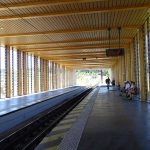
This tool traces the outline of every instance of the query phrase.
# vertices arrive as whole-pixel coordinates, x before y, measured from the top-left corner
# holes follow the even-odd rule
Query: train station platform
[[[106,87],[98,87],[83,100],[74,110],[59,123],[57,127],[55,127],[53,131],[44,138],[42,142],[38,145],[36,149],[39,150],[47,149],[52,150],[56,149],[63,150],[149,150],[150,146],[150,104],[145,102],[135,101],[136,100],[130,101],[120,96],[119,95],[117,90],[112,88],[108,91]]]
[[[74,86],[72,87],[61,89],[54,90],[41,93],[34,94],[22,96],[12,98],[2,99],[0,101],[0,116],[4,115],[9,113],[26,107],[43,101],[47,99],[52,98],[57,96],[68,92],[74,90],[78,88],[78,86]]]
[[[6,132],[8,130],[12,129],[16,126],[41,113],[48,109],[49,109],[61,103],[63,103],[63,101],[68,100],[78,94],[84,90],[85,90],[85,87],[81,86],[72,86],[74,87],[69,87],[67,88],[54,90],[41,93],[34,94],[26,96],[22,96],[14,98],[6,99],[0,101],[0,122],[1,126],[0,129],[0,133]]]

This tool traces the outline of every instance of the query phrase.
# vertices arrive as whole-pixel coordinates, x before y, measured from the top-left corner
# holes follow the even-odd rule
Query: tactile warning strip
[[[57,147],[61,142],[63,138],[67,132],[69,130],[80,115],[81,113],[88,104],[89,103],[91,98],[95,92],[97,90],[95,89],[77,106],[61,121],[60,122],[51,132],[47,135],[35,149],[36,150],[57,150]]]
[[[58,148],[58,150],[77,150],[79,142],[80,142],[80,139],[82,135],[84,128],[88,119],[89,115],[92,110],[96,98],[99,90],[99,88],[98,88],[93,91],[93,93],[94,93],[92,97],[89,98],[88,106],[87,104],[84,110],[83,110],[78,118],[71,128],[64,137]]]

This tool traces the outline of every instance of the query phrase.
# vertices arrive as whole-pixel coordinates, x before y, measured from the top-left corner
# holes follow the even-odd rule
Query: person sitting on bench
[[[129,90],[128,91],[127,95],[129,100],[132,100],[133,95],[136,94],[136,89],[135,82],[131,81],[131,86]]]
[[[129,89],[130,89],[131,84],[130,83],[129,81],[124,81],[124,86],[125,87],[121,88],[120,93],[121,96],[124,92],[125,93],[127,94]]]

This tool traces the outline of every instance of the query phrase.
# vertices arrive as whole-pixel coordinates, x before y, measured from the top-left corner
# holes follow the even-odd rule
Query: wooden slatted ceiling
[[[58,45],[49,43],[50,44],[40,44],[28,45],[22,46],[16,45],[18,46],[13,45],[13,47],[16,47],[20,49],[26,49],[30,50],[31,49],[35,49],[35,47],[38,49],[43,49],[40,51],[44,51],[43,50],[48,48],[48,47],[50,48],[57,47],[55,48],[62,47],[60,48],[64,47],[64,48],[68,46],[69,47],[73,47],[75,44],[76,48],[77,46],[79,47],[87,45],[94,45],[92,46],[97,45],[109,45],[109,41],[107,40],[108,41],[103,41],[89,42],[91,41],[87,42],[89,41],[85,42],[80,42],[76,43],[78,42],[72,43],[74,42],[70,43],[59,43],[59,47]],[[130,40],[128,38],[127,40],[123,40],[122,43],[123,45],[127,44],[126,45],[128,44]],[[117,45],[115,44],[119,41],[117,40],[112,40],[111,44]]]
[[[59,50],[53,51],[44,51],[40,52],[42,51],[37,51],[36,54],[38,55],[42,55],[49,56],[49,55],[53,57],[53,55],[55,59],[55,56],[62,56],[66,55],[69,56],[67,55],[71,56],[82,55],[80,56],[86,55],[90,54],[88,55],[94,55],[105,54],[105,49],[91,49],[93,50],[89,49],[91,50],[78,50],[74,51],[74,50],[68,52],[68,50],[63,50],[60,54],[60,51]]]
[[[107,57],[101,54],[99,54],[109,47],[108,34],[108,30],[109,26],[112,29],[111,34],[111,47],[118,48],[118,32],[117,28],[120,27],[122,28],[121,35],[121,46],[126,47],[132,39],[136,33],[138,28],[143,24],[148,15],[148,10],[150,6],[149,0],[20,0],[0,0],[0,41],[1,45],[9,45],[22,50],[36,52],[36,54],[47,59],[51,59],[56,60],[60,63],[68,65],[70,63],[72,67],[76,67],[72,64],[75,64],[74,59],[82,59],[84,55],[89,58],[95,58],[95,55],[98,55],[101,59]],[[103,65],[111,68],[111,64],[115,63],[115,57],[113,63],[109,57]],[[100,59],[96,63],[93,67],[98,66],[105,61]],[[87,67],[88,63],[82,65],[84,61],[79,61],[79,66],[81,63],[82,67]],[[67,59],[71,59],[72,61],[67,61]],[[90,60],[90,62],[95,62],[94,60]],[[60,61],[63,59],[63,62]],[[66,64],[65,59],[67,62]]]
[[[98,31],[94,29],[91,30],[87,32],[82,32],[82,30],[80,30],[76,32],[72,33],[68,33],[62,32],[62,34],[53,34],[47,35],[48,37],[47,39],[44,35],[36,35],[36,37],[33,33],[32,36],[15,36],[16,34],[14,36],[16,37],[11,36],[13,37],[11,41],[12,44],[17,44],[18,43],[21,44],[32,43],[36,41],[36,43],[39,43],[41,41],[46,40],[45,42],[50,41],[50,42],[61,41],[67,41],[78,40],[82,39],[82,41],[84,40],[93,38],[99,40],[108,39],[108,31],[106,30]],[[121,34],[121,39],[123,39],[127,37],[130,38],[132,38],[136,32],[136,28],[132,29],[122,29]],[[117,30],[112,30],[111,33],[111,39],[117,39],[118,37],[118,32],[115,31]],[[8,34],[3,36],[6,36],[5,39],[7,38],[9,41],[10,37],[9,39],[10,34]],[[1,37],[0,35],[0,39],[3,39],[2,35]],[[40,41],[40,36],[41,36],[41,40]],[[16,42],[13,41],[17,41],[17,43]],[[11,44],[9,43],[8,43],[6,44]],[[52,39],[54,40],[49,40]],[[24,41],[26,42],[21,42]],[[105,29],[107,29],[106,27]]]

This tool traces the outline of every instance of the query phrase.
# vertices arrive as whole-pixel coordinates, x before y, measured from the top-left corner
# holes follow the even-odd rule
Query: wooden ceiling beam
[[[68,63],[72,64],[77,63],[86,63],[84,64],[91,63],[111,63],[109,64],[116,62],[116,60],[114,59],[109,59],[97,60],[99,59],[92,60],[88,60],[88,59],[84,61],[85,60],[79,59],[75,60],[77,59],[65,60],[58,60],[54,59],[56,60],[50,60],[52,61],[62,63]],[[42,58],[43,58],[43,57],[42,56]]]
[[[85,67],[83,66],[89,67],[87,66],[92,67],[94,66],[106,68],[107,67],[111,68],[113,66],[111,65],[107,65],[101,64],[97,64],[89,65],[91,64],[83,65],[75,65],[65,64],[65,66],[69,66],[72,67],[70,66],[75,67]]]
[[[92,68],[90,69],[95,68],[112,68],[112,66],[110,65],[96,64],[98,65],[65,65],[66,67],[79,68],[81,69],[86,68]]]
[[[80,39],[72,40],[58,41],[44,42],[29,43],[23,43],[17,44],[18,43],[11,44],[7,44],[10,46],[24,46],[39,45],[43,45],[54,44],[58,44],[73,43],[77,43],[92,42],[107,41],[110,39],[105,37],[104,38],[98,39],[99,38],[87,39]],[[121,40],[125,40],[129,41],[133,38],[131,37],[121,37]],[[119,39],[115,37],[116,38],[111,37],[111,41],[115,41]]]
[[[76,64],[64,63],[67,65],[101,65],[99,64],[104,65],[111,65],[113,64],[101,63],[92,63],[94,64],[90,63],[87,63],[83,64],[79,63],[77,64],[76,62]]]
[[[64,64],[65,66],[72,67],[91,67],[95,66],[105,68],[107,67],[110,68],[112,67],[112,65],[102,64]]]
[[[80,63],[86,63],[84,64],[91,63],[105,63],[110,64],[114,63],[115,60],[110,60],[112,59],[106,60],[107,59],[102,60],[104,59],[99,60],[101,59],[97,60],[90,60],[84,61],[81,59],[82,60],[78,59],[70,59],[68,60],[50,60],[52,61],[61,63],[64,62],[64,63],[68,62],[69,63],[73,63],[73,64],[77,62]]]
[[[101,27],[97,28],[85,28],[75,29],[69,30],[71,29],[61,30],[50,31],[40,32],[34,32],[24,33],[20,33],[4,34],[0,34],[0,38],[5,37],[15,37],[28,36],[41,35],[56,34],[69,34],[78,33],[89,32],[93,32],[104,31],[108,30],[109,27]],[[135,30],[141,27],[137,25],[124,25],[126,26],[121,26],[122,30],[125,29],[131,29]],[[118,26],[112,26],[111,29],[114,30],[118,30]]]
[[[100,13],[105,12],[126,11],[130,10],[134,11],[132,10],[148,9],[150,8],[150,3],[146,3],[148,4],[135,5],[125,6],[117,6],[109,8],[103,8],[87,9],[73,10],[62,12],[56,12],[40,13],[36,13],[24,14],[16,15],[0,16],[0,20],[14,20],[23,19],[21,18],[27,19],[43,17],[48,17],[65,16],[76,15],[87,14]]]
[[[106,64],[101,63],[97,64],[63,64],[61,65],[70,66],[109,66],[110,67],[114,64]]]
[[[77,55],[65,55],[61,56],[53,55],[46,55],[40,54],[41,57],[50,57],[54,58],[58,59],[56,58],[61,59],[59,58],[63,59],[67,59],[72,58],[73,59],[86,58],[105,58],[106,56],[106,52],[103,54],[95,54],[87,55],[89,54],[85,55],[79,55],[81,54]]]
[[[11,9],[19,9],[23,8],[38,7],[46,6],[50,5],[48,6],[57,5],[67,4],[78,3],[85,3],[89,2],[102,1],[109,1],[107,0],[40,0],[38,1],[33,2],[29,2],[13,3],[14,4],[10,3],[3,3],[3,5],[0,5],[0,10],[4,10],[8,8]]]
[[[98,62],[100,63],[83,63],[85,64],[81,63],[72,63],[74,64],[69,63],[62,63],[64,64],[65,64],[68,65],[66,64],[71,65],[101,65],[99,64],[106,65],[111,65],[113,64],[102,63]],[[59,62],[58,62],[58,63],[63,64]]]
[[[81,70],[82,69],[98,69],[102,68],[102,69],[106,68],[110,69],[108,68],[112,68],[112,66],[105,66],[98,65],[94,66],[66,66],[71,68],[74,69],[78,70],[76,69],[80,70],[79,69]]]
[[[65,53],[61,54],[63,53],[59,54],[52,54],[48,52],[44,51],[45,52],[39,52],[35,54],[37,54],[47,56],[57,57],[70,56],[79,56],[92,55],[98,55],[102,54],[102,55],[107,53],[105,51],[95,52],[97,51],[93,52],[87,52],[85,51],[81,52],[83,51],[78,51],[75,53]]]
[[[105,60],[113,59],[116,57],[107,57],[106,54],[100,55],[102,54],[98,55],[83,55],[85,56],[82,55],[78,56],[80,55],[76,56],[72,55],[73,56],[63,56],[57,57],[56,55],[56,57],[49,55],[39,55],[42,57],[47,58],[45,57],[52,58],[52,60],[56,60],[54,59],[59,60],[61,59],[62,60],[69,60],[69,59],[73,60],[77,59],[82,60],[84,58],[88,59],[87,60],[91,59],[95,59],[100,60],[98,59],[103,60],[107,59]]]
[[[89,49],[104,48],[110,48],[108,47],[113,48],[118,48],[119,46],[118,44],[110,44],[112,45],[106,44],[94,44],[92,45],[75,46],[66,46],[60,47],[62,46],[58,47],[50,47],[36,48],[31,48],[23,51],[33,52],[36,51],[36,52],[39,51],[52,51],[55,50],[53,51],[57,50],[61,50],[59,51],[64,50],[75,50],[79,49],[77,50],[81,49],[79,50],[84,49]],[[123,48],[129,45],[127,44],[123,44],[119,45],[122,47]]]

